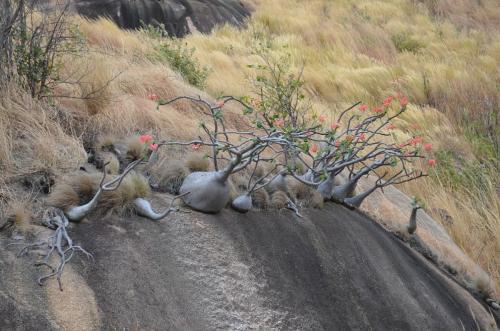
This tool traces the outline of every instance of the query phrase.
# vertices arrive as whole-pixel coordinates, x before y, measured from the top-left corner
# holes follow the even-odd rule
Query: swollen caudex
[[[225,207],[229,201],[230,195],[229,186],[227,182],[227,178],[222,172],[194,172],[186,177],[179,191],[180,194],[186,194],[183,199],[186,204],[196,210],[209,213],[217,213]]]
[[[233,200],[231,204],[232,208],[236,210],[237,211],[244,213],[248,212],[252,207],[253,205],[252,200],[252,196],[248,194],[244,194],[239,196]]]

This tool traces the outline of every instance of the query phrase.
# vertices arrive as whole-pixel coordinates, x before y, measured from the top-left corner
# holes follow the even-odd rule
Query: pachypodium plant
[[[258,162],[273,162],[274,167],[261,178],[254,178],[255,170],[250,179],[247,192],[233,200],[232,205],[235,209],[245,212],[252,207],[251,195],[255,190],[262,189],[287,191],[285,178],[289,176],[317,190],[325,200],[333,200],[358,208],[366,197],[376,190],[391,185],[401,184],[427,175],[420,170],[424,152],[430,152],[432,144],[424,144],[422,136],[415,136],[404,142],[394,141],[393,131],[396,127],[393,121],[407,111],[408,98],[401,94],[386,97],[379,106],[372,107],[358,102],[341,112],[336,119],[328,123],[325,115],[315,115],[303,92],[302,70],[297,74],[290,74],[288,57],[275,61],[265,52],[260,54],[263,64],[248,66],[256,71],[254,97],[244,97],[220,96],[217,102],[210,102],[197,97],[181,96],[168,101],[158,100],[158,106],[170,104],[180,100],[187,100],[200,104],[211,123],[200,122],[200,127],[206,137],[184,142],[167,141],[159,143],[158,147],[172,145],[206,146],[210,148],[214,171],[196,172],[187,176],[180,190],[185,203],[195,209],[205,212],[218,212],[227,205],[229,198],[229,189],[227,182],[230,175],[247,168],[257,167]],[[235,131],[228,128],[224,119],[224,106],[231,102],[237,103],[242,109],[248,131]],[[360,179],[373,174],[377,179],[372,188],[355,195],[355,189]],[[428,159],[428,166],[435,166],[435,160]],[[345,177],[344,182],[337,186],[339,177]],[[299,165],[306,169],[305,173],[299,172]]]
[[[159,101],[159,105],[166,105],[184,99],[201,104],[206,110],[205,114],[211,118],[211,123],[200,122],[200,127],[204,132],[207,138],[183,142],[159,142],[158,147],[173,145],[196,146],[196,148],[207,145],[211,150],[211,155],[209,156],[213,163],[214,171],[194,172],[186,177],[180,189],[180,193],[183,197],[184,202],[191,207],[202,212],[214,213],[218,212],[228,204],[230,193],[228,183],[229,176],[242,170],[255,163],[276,159],[282,153],[278,151],[272,152],[269,156],[264,157],[263,151],[270,151],[276,139],[280,139],[277,134],[264,132],[260,134],[259,130],[241,131],[234,131],[227,129],[224,119],[223,110],[224,105],[229,102],[236,102],[245,107],[245,113],[253,110],[244,102],[231,96],[221,97],[217,103],[213,104],[200,98],[182,96],[169,101]],[[249,193],[258,189],[262,188],[262,184],[252,188]],[[260,177],[259,181],[265,179]]]
[[[168,145],[203,146],[210,148],[214,171],[195,172],[186,177],[180,191],[186,204],[203,212],[218,212],[228,204],[229,190],[227,183],[229,176],[248,167],[256,168],[259,162],[273,162],[274,167],[261,178],[254,178],[254,170],[248,185],[248,192],[232,201],[233,208],[246,212],[252,207],[251,193],[266,186],[284,187],[284,176],[292,176],[297,180],[318,190],[325,199],[344,203],[353,207],[359,207],[365,198],[376,190],[391,185],[400,184],[426,176],[415,163],[424,157],[420,151],[430,151],[432,145],[423,143],[423,137],[417,136],[400,144],[392,140],[393,121],[407,110],[407,98],[401,95],[384,99],[382,106],[375,107],[368,113],[368,106],[357,103],[343,111],[333,123],[327,126],[325,116],[301,117],[300,122],[293,115],[294,109],[279,109],[259,108],[259,101],[225,96],[214,104],[196,97],[182,96],[169,101],[160,101],[161,106],[183,99],[202,104],[206,110],[205,114],[211,118],[211,125],[201,122],[200,126],[207,138],[183,142],[167,141],[159,143],[159,147]],[[231,131],[225,124],[223,107],[230,102],[235,102],[243,107],[243,113],[249,126],[249,131]],[[358,180],[369,175],[374,175],[377,179],[374,185],[366,191],[353,196]],[[335,178],[342,173],[346,174],[346,181],[340,185],[335,185]],[[306,167],[306,174],[300,174],[297,169],[298,162]],[[427,162],[432,166],[436,162],[431,159]]]
[[[407,228],[408,234],[412,234],[416,231],[417,227],[417,214],[418,210],[422,208],[421,204],[416,197],[414,197],[411,202],[412,210]]]

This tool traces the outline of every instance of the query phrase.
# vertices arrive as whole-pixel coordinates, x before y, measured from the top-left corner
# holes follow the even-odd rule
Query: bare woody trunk
[[[416,218],[418,209],[420,209],[420,207],[416,206],[418,207],[413,207],[411,215],[409,220],[409,224],[407,228],[409,234],[413,234],[416,231],[417,227],[417,222]]]
[[[347,204],[354,207],[360,207],[360,206],[366,197],[367,197],[377,189],[380,187],[376,185],[368,190],[360,194],[353,197],[345,198],[344,201]]]
[[[322,196],[325,200],[330,200],[332,196],[335,184],[335,177],[331,172],[327,179],[320,184],[317,189],[317,190]]]

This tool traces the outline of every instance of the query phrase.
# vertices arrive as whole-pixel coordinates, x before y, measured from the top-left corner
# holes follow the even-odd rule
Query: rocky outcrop
[[[291,211],[237,213],[226,209],[214,216],[195,212],[175,214],[161,222],[153,222],[137,217],[122,219],[111,217],[85,221],[72,226],[71,233],[76,242],[94,254],[94,263],[75,255],[63,277],[64,292],[57,291],[57,281],[51,280],[43,288],[35,284],[40,271],[31,264],[37,255],[15,259],[17,248],[5,247],[7,240],[0,240],[0,329],[29,330],[75,330],[110,330],[132,329],[147,330],[214,330],[219,329],[242,330],[256,329],[273,330],[336,330],[359,329],[392,330],[476,330],[495,330],[494,322],[487,312],[471,295],[406,245],[363,214],[331,203],[323,210],[303,210],[303,218],[298,218]],[[165,205],[166,196],[156,196],[155,204]]]
[[[232,0],[75,0],[74,4],[78,13],[89,18],[109,17],[121,27],[128,29],[142,28],[143,24],[157,26],[163,24],[170,36],[182,37],[188,33],[194,28],[204,33],[208,33],[217,25],[228,23],[238,26],[242,25],[250,13],[240,1]]]
[[[215,26],[226,23],[229,23],[236,26],[241,26],[250,15],[250,12],[241,1],[231,0],[188,0],[193,12],[192,17],[193,24],[196,28],[203,33],[209,33]]]

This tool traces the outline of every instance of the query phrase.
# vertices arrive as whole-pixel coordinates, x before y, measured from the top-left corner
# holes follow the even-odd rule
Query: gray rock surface
[[[176,214],[158,223],[135,217],[121,219],[113,217],[84,221],[71,227],[74,240],[95,255],[95,262],[89,262],[79,256],[74,258],[63,277],[64,292],[58,292],[55,280],[40,288],[35,282],[40,271],[30,264],[36,256],[15,258],[16,249],[5,247],[6,240],[0,240],[0,330],[124,330],[214,330],[218,329],[241,330],[257,329],[270,330],[462,330],[477,330],[476,322],[484,330],[495,330],[494,322],[483,307],[466,292],[407,246],[366,216],[338,205],[328,204],[324,210],[303,210],[304,218],[297,218],[291,211],[237,213],[226,209],[216,215],[206,215],[195,212]],[[166,203],[162,197],[157,197],[155,208]]]
[[[77,12],[82,15],[91,18],[103,17],[105,16],[110,18],[123,28],[132,29],[140,28],[143,24],[159,26],[163,24],[170,36],[181,37],[189,33],[192,28],[207,34],[217,25],[228,23],[238,26],[242,25],[250,13],[240,1],[234,0],[74,0],[74,5]],[[188,23],[188,19],[192,22],[192,26]]]

